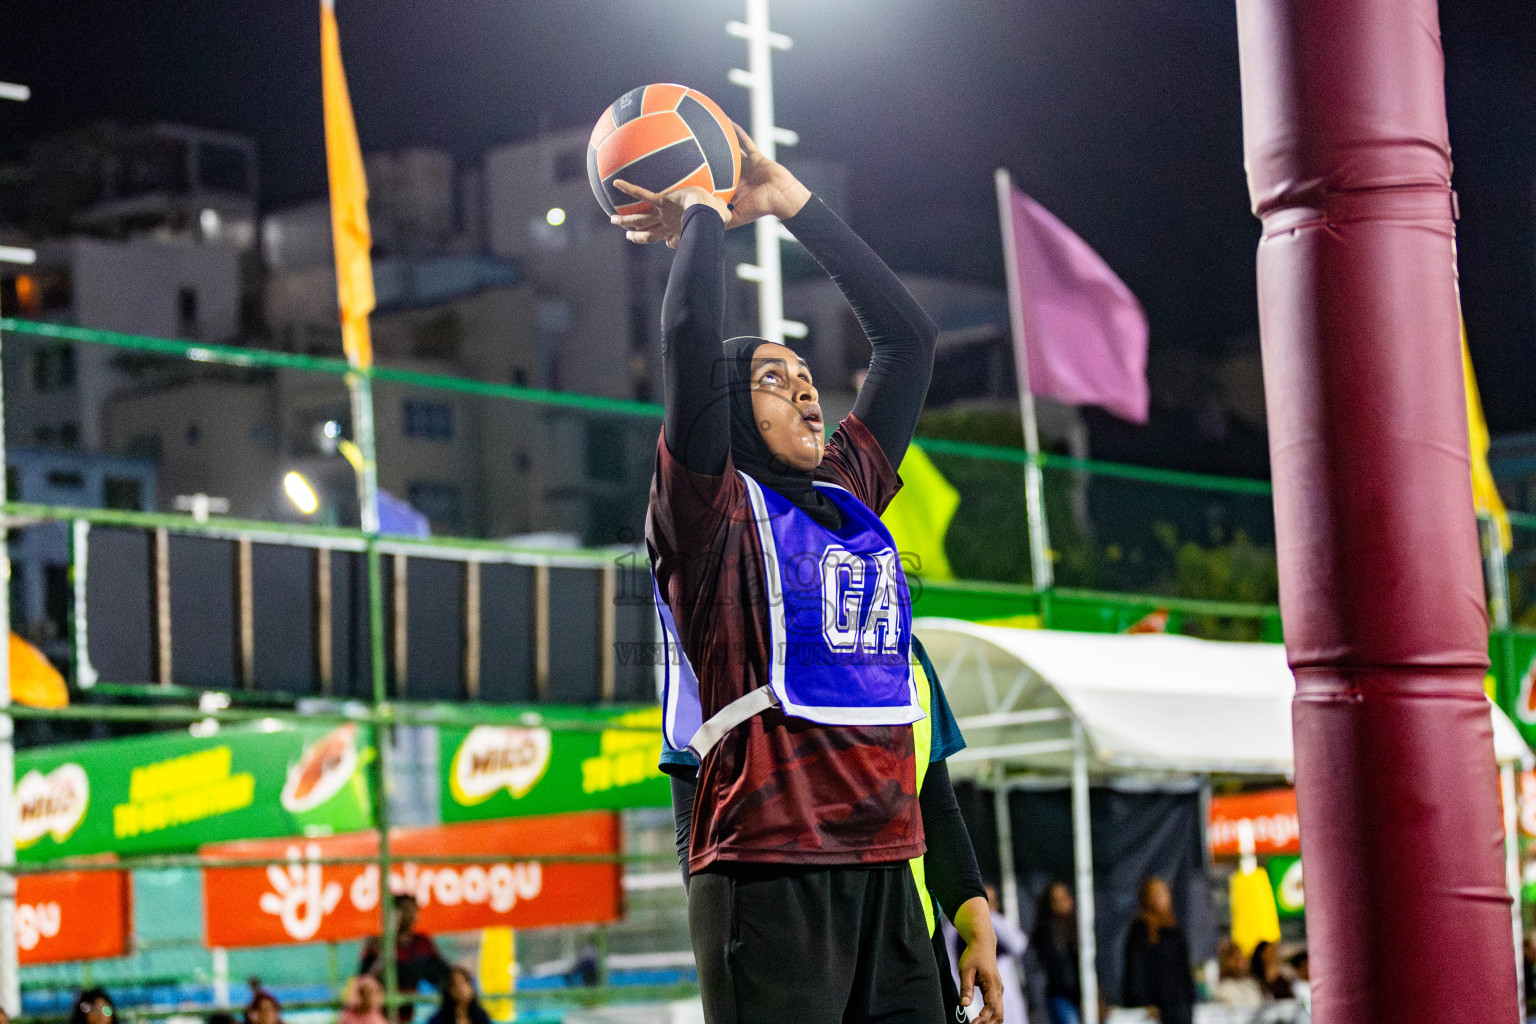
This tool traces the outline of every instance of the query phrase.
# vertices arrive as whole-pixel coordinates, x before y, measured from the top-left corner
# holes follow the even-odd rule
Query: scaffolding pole
[[[15,787],[14,764],[13,720],[8,713],[0,713],[0,1007],[13,1016],[20,1013],[19,967],[15,920],[17,878],[4,870],[15,865],[16,859],[13,804]],[[11,567],[9,556],[9,523],[0,521],[0,620],[9,630],[10,614],[9,602]],[[0,708],[8,712],[11,701],[11,669],[8,635],[6,653],[0,660]],[[0,467],[5,464],[4,408],[3,388],[0,388]],[[6,499],[6,474],[0,472],[0,506]]]
[[[16,863],[13,804],[15,795],[13,721],[8,713],[0,713],[0,1007],[11,1017],[20,1014],[19,954],[15,926],[17,878],[4,871]],[[8,711],[11,701],[11,672],[9,645],[11,563],[9,557],[9,522],[0,522],[0,619],[7,631],[5,655],[0,658],[0,712]],[[0,82],[0,98],[21,102],[30,100],[30,90],[26,85]],[[32,263],[36,256],[31,250],[5,246],[7,251],[0,255],[8,262]],[[3,385],[0,388],[0,470],[6,466],[5,452]],[[6,490],[6,473],[0,471],[0,508],[9,500]]]
[[[1096,915],[1092,844],[1091,815],[1087,738],[1081,723],[1074,719],[1072,727],[1073,755],[1071,782],[1071,807],[1072,811],[1079,954],[1080,988],[1082,1000],[1081,1012],[1084,1024],[1100,1024],[1096,942]]]

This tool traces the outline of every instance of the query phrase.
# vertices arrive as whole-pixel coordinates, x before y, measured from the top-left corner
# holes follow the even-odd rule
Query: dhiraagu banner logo
[[[191,850],[204,843],[241,838],[326,835],[372,827],[373,815],[364,769],[374,756],[369,735],[357,725],[291,726],[272,721],[198,737],[179,732],[21,751],[16,756],[15,826],[21,860],[30,861],[109,852],[129,854]]]
[[[661,709],[657,707],[628,711],[598,710],[587,708],[543,708],[539,714],[523,715],[516,725],[441,730],[441,748],[444,753],[441,790],[442,819],[445,823],[584,810],[670,805],[670,789],[658,767],[661,745]],[[576,722],[591,726],[583,731],[551,728],[544,723]]]

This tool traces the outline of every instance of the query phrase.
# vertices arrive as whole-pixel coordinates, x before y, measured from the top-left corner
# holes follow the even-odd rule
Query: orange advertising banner
[[[539,856],[614,854],[621,849],[619,819],[616,813],[599,811],[409,829],[392,830],[389,892],[414,894],[421,908],[418,928],[431,934],[500,926],[516,928],[611,922],[622,914],[622,865],[618,863],[543,862],[526,859]],[[324,857],[369,857],[378,855],[376,831],[312,839],[247,841],[203,846],[203,855],[244,859],[279,858],[268,867],[210,868],[204,870],[205,939],[210,947],[249,947],[313,941],[344,941],[375,935],[380,931],[380,877],[377,865],[328,865],[315,862]],[[411,863],[412,856],[496,856],[495,862],[456,865]]]
[[[23,965],[106,958],[124,955],[128,950],[132,911],[130,884],[126,872],[101,870],[62,872],[20,876],[17,881],[15,925],[19,962]]]
[[[1240,854],[1239,823],[1246,819],[1253,824],[1256,855],[1300,854],[1299,823],[1295,791],[1289,787],[1234,795],[1215,796],[1211,799],[1208,838],[1212,856],[1236,856]]]

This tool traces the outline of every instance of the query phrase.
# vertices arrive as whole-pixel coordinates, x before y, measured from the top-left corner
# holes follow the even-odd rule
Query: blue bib
[[[761,547],[770,632],[770,677],[767,685],[784,713],[827,725],[906,725],[923,718],[910,656],[911,618],[909,591],[893,539],[877,515],[844,488],[824,483],[815,484],[842,513],[842,526],[836,530],[825,529],[783,497],[743,474]],[[680,649],[670,611],[657,593],[665,643],[664,720],[668,745],[679,751],[687,747],[703,720],[697,681]]]

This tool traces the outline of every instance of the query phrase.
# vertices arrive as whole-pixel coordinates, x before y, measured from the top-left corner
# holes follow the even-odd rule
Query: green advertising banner
[[[1294,855],[1279,855],[1268,858],[1266,869],[1274,889],[1277,912],[1281,918],[1299,918],[1305,916],[1301,858]]]
[[[1517,726],[1527,744],[1536,747],[1536,635],[1496,632],[1490,636],[1490,652],[1492,685],[1490,693]]]
[[[441,817],[447,823],[586,810],[670,805],[670,788],[658,765],[662,744],[660,707],[623,712],[588,708],[546,708],[542,714],[550,721],[583,721],[613,727],[599,731],[553,731],[534,718],[517,725],[492,725],[441,729]]]
[[[247,727],[225,728],[205,737],[179,732],[17,751],[16,757],[15,826],[19,860],[31,862],[98,853],[139,854],[187,851],[209,842],[355,831],[374,826],[366,769],[374,754],[368,728],[356,725],[290,725],[271,720]]]

